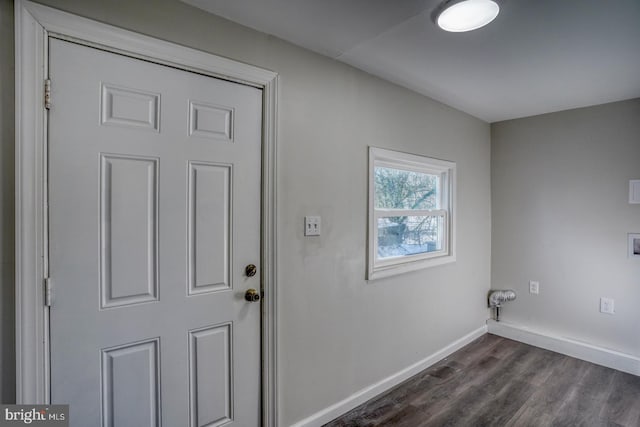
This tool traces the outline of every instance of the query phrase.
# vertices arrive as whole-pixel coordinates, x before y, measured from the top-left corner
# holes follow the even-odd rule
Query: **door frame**
[[[278,73],[105,24],[25,0],[15,0],[15,17],[16,61],[15,65],[16,111],[16,212],[16,401],[20,404],[50,404],[49,309],[45,304],[45,280],[48,276],[47,171],[47,111],[44,104],[45,80],[48,76],[48,41],[51,37],[66,40],[205,75],[260,88],[263,94],[261,213],[261,253],[263,298],[261,307],[262,399],[262,425],[270,427],[278,426],[277,349],[277,338],[276,153]]]

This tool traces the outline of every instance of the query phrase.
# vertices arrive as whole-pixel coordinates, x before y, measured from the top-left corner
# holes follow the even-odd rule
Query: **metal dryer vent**
[[[495,309],[495,320],[499,322],[500,310],[502,303],[509,301],[512,301],[516,299],[516,292],[513,290],[490,290],[488,296],[488,307]]]

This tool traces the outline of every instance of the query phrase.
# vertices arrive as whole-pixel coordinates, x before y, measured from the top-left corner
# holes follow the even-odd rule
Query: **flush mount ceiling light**
[[[482,27],[488,24],[495,19],[499,12],[500,8],[497,1],[491,0],[446,0],[439,5],[432,15],[434,22],[441,28],[446,31],[453,32],[464,32],[474,30]]]

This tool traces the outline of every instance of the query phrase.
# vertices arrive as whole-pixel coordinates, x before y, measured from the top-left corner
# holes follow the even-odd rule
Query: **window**
[[[454,210],[455,173],[456,167],[454,162],[446,161],[371,147],[369,154],[369,209],[368,264],[367,280],[375,279],[444,263],[455,261],[454,242],[455,219]]]

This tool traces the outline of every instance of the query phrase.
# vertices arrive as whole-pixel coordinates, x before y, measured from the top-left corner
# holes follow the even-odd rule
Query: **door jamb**
[[[15,65],[16,105],[16,377],[16,402],[24,404],[50,403],[48,320],[48,309],[45,305],[44,280],[48,275],[47,254],[47,174],[46,169],[47,115],[43,100],[48,58],[47,46],[49,37],[55,37],[198,73],[260,88],[263,93],[261,238],[263,299],[261,319],[262,383],[262,414],[263,426],[274,427],[278,425],[277,355],[277,307],[276,176],[277,97],[278,77],[277,73],[98,22],[25,0],[15,0],[16,61]]]

